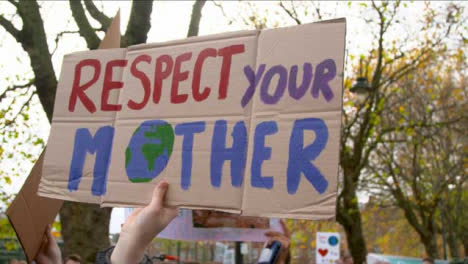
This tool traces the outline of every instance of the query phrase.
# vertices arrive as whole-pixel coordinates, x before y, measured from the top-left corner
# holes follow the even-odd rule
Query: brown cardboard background
[[[44,237],[45,232],[47,225],[52,223],[62,205],[63,201],[39,196],[36,193],[42,174],[42,168],[44,155],[44,151],[40,156],[17,196],[7,210],[7,215],[13,227],[22,246],[28,261],[32,261],[37,254]]]
[[[265,72],[272,66],[280,64],[286,67],[289,76],[289,70],[292,65],[298,65],[297,83],[301,85],[303,74],[303,63],[308,62],[312,64],[312,83],[304,96],[299,100],[290,97],[287,89],[278,103],[274,105],[267,105],[260,100],[260,93],[256,93],[251,103],[252,113],[248,160],[252,160],[254,130],[258,123],[265,121],[277,120],[278,132],[274,135],[266,137],[265,145],[272,148],[271,159],[263,162],[262,169],[262,176],[273,176],[274,187],[270,190],[250,186],[251,170],[246,170],[246,183],[244,190],[242,210],[244,215],[290,218],[321,219],[334,219],[337,188],[339,142],[341,127],[342,88],[343,78],[343,64],[345,37],[344,19],[339,23],[319,23],[311,25],[303,25],[272,30],[265,30],[260,34],[258,44],[257,65],[266,64]],[[329,135],[326,147],[313,163],[322,173],[327,180],[329,185],[325,193],[319,194],[303,175],[301,177],[299,188],[294,195],[287,194],[286,175],[289,151],[289,141],[294,121],[301,118],[322,118],[327,125]],[[316,66],[324,60],[332,58],[335,62],[337,71],[335,78],[329,83],[334,95],[333,99],[328,103],[320,92],[318,99],[311,96],[311,88],[315,75]],[[308,145],[315,137],[314,132],[305,130],[304,135],[304,144]],[[272,80],[269,91],[271,95],[278,81],[277,77]],[[291,41],[280,41],[286,39]]]
[[[165,46],[143,50],[154,59],[163,54],[168,54],[174,57],[186,52],[193,52],[192,59],[183,64],[182,70],[190,70],[189,78],[179,84],[179,93],[189,93],[188,101],[182,104],[170,104],[171,77],[163,82],[161,99],[159,104],[154,104],[151,99],[142,110],[137,111],[125,108],[117,114],[115,125],[116,131],[111,162],[107,193],[103,198],[102,206],[124,206],[122,197],[126,195],[133,205],[146,205],[150,200],[152,191],[156,183],[164,179],[170,183],[170,190],[167,195],[168,203],[172,205],[181,205],[188,207],[201,208],[199,202],[193,201],[203,201],[203,208],[215,208],[231,212],[240,212],[242,188],[233,188],[230,183],[230,163],[226,162],[223,168],[223,176],[221,188],[210,188],[210,178],[209,169],[210,165],[211,145],[214,123],[222,119],[227,121],[228,127],[226,144],[229,148],[232,144],[231,130],[235,123],[239,121],[244,121],[248,131],[250,109],[243,109],[238,105],[243,95],[243,90],[249,85],[243,74],[244,63],[253,64],[256,50],[256,35],[246,37],[209,40],[187,44],[182,46]],[[205,132],[195,134],[193,150],[192,177],[192,185],[189,190],[180,189],[181,179],[180,172],[182,153],[182,136],[175,136],[174,149],[168,164],[164,171],[154,180],[147,184],[135,183],[130,182],[125,172],[125,150],[135,129],[145,120],[162,119],[173,125],[173,130],[177,124],[188,122],[206,121]],[[208,85],[211,89],[210,96],[204,101],[196,103],[191,95],[191,90],[194,64],[200,50],[209,47],[217,49],[236,44],[245,44],[245,53],[233,56],[228,89],[228,97],[224,100],[218,100],[218,91],[222,58],[209,58],[204,62],[201,80],[201,89]],[[127,69],[124,73],[125,85],[120,98],[120,103],[124,106],[129,99],[139,95],[138,100],[142,97],[139,79],[130,76]],[[138,69],[147,71],[149,77],[154,70],[154,60],[152,64]],[[131,62],[136,52],[128,52],[127,57]],[[137,50],[140,55],[142,50]]]

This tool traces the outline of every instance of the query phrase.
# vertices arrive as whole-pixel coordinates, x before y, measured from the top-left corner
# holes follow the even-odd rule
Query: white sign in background
[[[339,233],[321,232],[316,232],[316,264],[329,264],[336,263],[336,261],[340,259],[340,237]]]

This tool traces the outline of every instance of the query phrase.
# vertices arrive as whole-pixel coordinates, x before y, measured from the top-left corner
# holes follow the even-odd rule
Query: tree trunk
[[[71,254],[76,254],[80,255],[82,259],[82,263],[95,263],[96,252],[104,248],[109,247],[109,227],[111,208],[100,208],[100,206],[96,204],[85,204],[65,201],[63,206],[60,211],[60,217],[62,225],[62,235],[64,242],[64,257],[65,257]]]
[[[188,32],[187,37],[197,36],[199,31],[199,25],[201,18],[201,13],[204,6],[206,2],[206,0],[196,0],[193,6],[192,10],[191,19]]]
[[[367,249],[365,240],[363,235],[362,228],[362,223],[361,216],[356,196],[351,193],[347,195],[349,196],[343,198],[343,203],[345,206],[338,208],[337,213],[337,221],[342,225],[344,229],[346,234],[347,242],[350,253],[353,258],[354,263],[365,263],[367,254]]]
[[[52,122],[53,109],[55,98],[57,82],[56,76],[52,65],[51,56],[48,47],[44,24],[40,12],[38,3],[35,1],[23,1],[18,2],[17,9],[23,23],[23,28],[19,31],[10,28],[9,32],[21,44],[23,48],[29,55],[31,67],[34,73],[34,84],[41,104],[47,116],[49,122]],[[100,209],[98,205],[93,205],[65,202],[60,212],[60,216],[64,243],[65,256],[72,253],[77,253],[81,255],[85,263],[94,263],[97,250],[109,245],[109,225],[110,209]]]
[[[436,238],[434,234],[429,234],[431,235],[421,236],[421,242],[423,243],[427,256],[433,259],[437,259],[440,257],[437,245]]]
[[[346,234],[348,246],[350,250],[350,254],[351,254],[355,263],[365,263],[367,254],[367,250],[366,245],[364,238],[362,234],[362,227],[361,223],[360,214],[356,214],[359,215],[359,220],[353,221],[351,225],[344,226]]]
[[[452,228],[449,223],[449,225],[447,227],[447,234],[446,241],[447,239],[447,244],[449,248],[451,258],[458,258],[460,257],[459,250],[459,245],[457,237]]]
[[[337,221],[342,225],[345,230],[348,247],[353,258],[354,263],[365,263],[367,254],[367,248],[362,229],[362,223],[360,210],[356,193],[356,189],[358,177],[355,177],[356,174],[359,175],[359,169],[354,161],[346,153],[342,152],[340,156],[340,161],[343,172],[343,187],[337,201]]]
[[[46,35],[38,5],[36,1],[20,1],[18,7],[18,12],[22,19],[23,25],[20,36],[17,40],[28,54],[30,58],[30,63],[35,76],[34,80],[34,84],[36,88],[39,99],[50,123],[52,118],[57,82],[48,47]]]
[[[466,234],[462,234],[461,239],[462,237],[461,243],[462,241],[464,252],[464,257],[467,258],[468,258],[468,236]]]
[[[132,45],[138,44],[145,43],[147,39],[147,35],[151,27],[151,17],[153,5],[153,1],[132,1],[132,6],[131,11],[130,18],[128,23],[126,32],[122,39],[122,47],[126,47]]]

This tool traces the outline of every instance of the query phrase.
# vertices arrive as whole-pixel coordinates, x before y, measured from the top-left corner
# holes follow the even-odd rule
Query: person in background
[[[78,255],[76,254],[72,254],[68,256],[65,261],[65,264],[80,264],[81,262],[81,257]]]
[[[353,264],[354,262],[352,256],[350,254],[346,254],[343,258],[343,259],[342,263],[345,264]]]
[[[269,231],[264,234],[269,238],[269,239],[266,246],[270,246],[275,240],[281,243],[281,246],[280,253],[276,262],[276,264],[289,264],[291,258],[290,253],[291,235],[289,230],[286,224],[283,220],[279,220],[283,230],[283,233],[274,231]]]
[[[434,260],[431,258],[424,258],[422,261],[423,264],[435,264]]]

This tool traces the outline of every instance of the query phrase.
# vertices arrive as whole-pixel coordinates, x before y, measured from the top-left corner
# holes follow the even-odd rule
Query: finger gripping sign
[[[149,203],[154,185],[164,179],[171,185],[166,197],[168,204],[197,209],[212,209],[252,216],[283,217],[310,219],[329,219],[334,217],[337,185],[339,139],[340,133],[345,33],[345,19],[338,19],[292,27],[260,31],[244,31],[161,43],[137,45],[124,49],[111,49],[72,53],[64,57],[57,93],[51,132],[44,163],[42,180],[38,192],[43,196],[83,202],[98,203],[104,206],[137,206]]]

